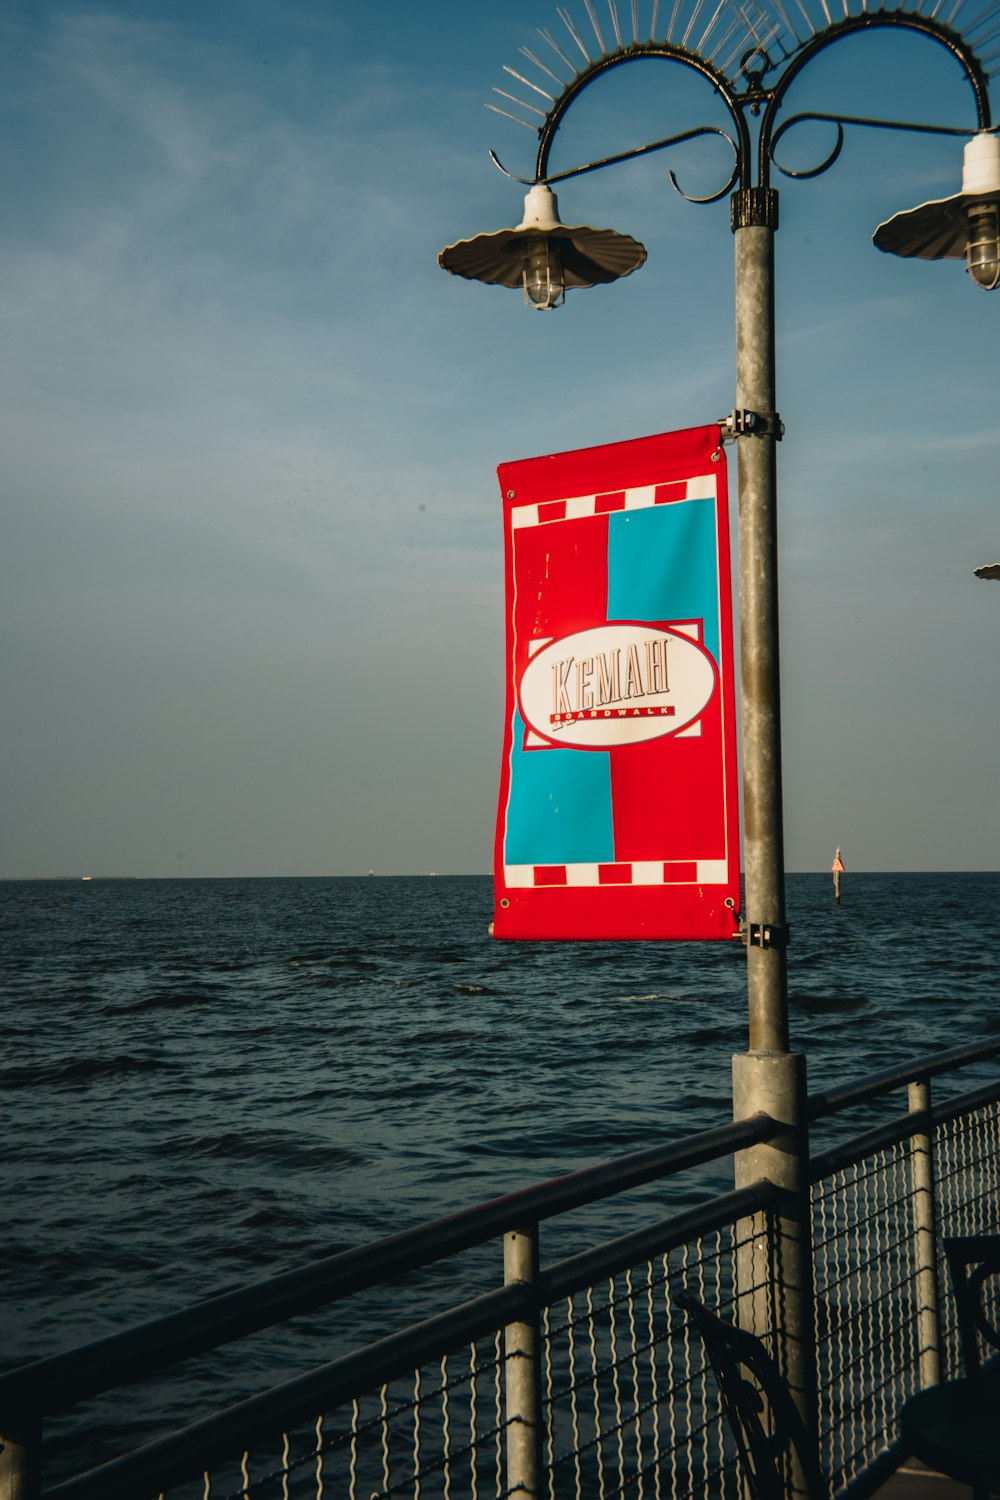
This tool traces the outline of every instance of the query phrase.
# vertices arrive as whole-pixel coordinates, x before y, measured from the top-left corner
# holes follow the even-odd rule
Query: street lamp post
[[[600,52],[594,59],[568,13],[560,12],[570,38],[563,44],[541,31],[557,60],[551,66],[523,48],[540,82],[508,70],[530,94],[551,100],[547,110],[498,90],[515,109],[542,117],[534,179],[514,178],[529,188],[524,220],[516,228],[459,242],[440,252],[441,267],[460,276],[524,289],[525,299],[544,311],[560,305],[569,289],[609,282],[642,266],[646,250],[625,235],[561,223],[551,188],[561,182],[708,134],[728,139],[735,156],[731,177],[722,189],[699,203],[731,196],[736,269],[736,403],[729,425],[738,447],[745,903],[749,1027],[748,1052],[734,1059],[734,1106],[738,1115],[765,1109],[786,1127],[779,1141],[744,1154],[736,1169],[741,1180],[767,1175],[789,1189],[795,1208],[782,1228],[786,1373],[807,1418],[814,1389],[809,1254],[804,1163],[804,1060],[789,1053],[779,690],[776,446],[782,435],[775,388],[774,241],[779,197],[770,180],[777,144],[790,129],[809,119],[835,126],[835,145],[818,167],[785,176],[816,177],[835,164],[845,141],[845,127],[927,132],[967,139],[962,192],[895,217],[875,231],[876,247],[903,256],[965,259],[974,282],[988,291],[1000,284],[1000,143],[991,126],[986,64],[1000,54],[1000,7],[994,1],[962,35],[951,25],[965,0],[949,0],[948,21],[939,18],[943,0],[929,14],[903,9],[862,11],[833,20],[826,0],[822,0],[823,24],[814,25],[802,0],[768,0],[774,10],[722,0],[699,32],[703,0],[684,19],[685,0],[676,0],[666,38],[655,37],[660,0],[655,0],[650,36],[639,40],[637,0],[631,4],[632,39],[625,40],[617,0],[607,0],[615,44],[606,46],[592,0],[584,1]],[[779,121],[788,88],[816,56],[844,38],[875,30],[906,31],[944,48],[958,65],[972,93],[972,127],[947,126],[823,113],[797,114]],[[669,62],[700,75],[728,112],[732,134],[709,124],[556,174],[548,170],[552,147],[567,113],[582,93],[609,71],[646,59]],[[567,53],[586,59],[578,69]]]
[[[734,147],[735,167],[723,190],[697,202],[715,202],[735,187],[731,200],[736,266],[736,405],[733,421],[738,446],[745,898],[748,945],[749,1050],[788,1051],[777,612],[776,445],[782,434],[775,393],[774,234],[778,226],[778,194],[769,182],[775,147],[788,130],[808,119],[836,126],[836,144],[824,162],[797,177],[816,177],[834,164],[844,144],[844,126],[927,132],[968,138],[962,193],[898,215],[875,231],[877,247],[903,256],[964,257],[977,284],[991,290],[1000,282],[1000,139],[992,132],[986,69],[971,44],[949,25],[918,10],[861,11],[797,37],[780,0],[770,21],[758,7],[731,11],[746,21],[725,27],[726,5],[720,5],[695,46],[653,38],[623,42],[616,0],[608,0],[618,46],[607,51],[592,4],[585,0],[602,54],[591,59],[575,26],[565,17],[571,41],[588,60],[556,97],[515,73],[522,83],[553,101],[539,128],[535,179],[513,179],[529,186],[523,221],[516,227],[458,242],[440,253],[440,265],[459,276],[524,289],[525,299],[543,311],[559,306],[568,290],[610,282],[641,267],[645,248],[617,231],[562,224],[552,185],[704,135],[722,135]],[[944,47],[961,67],[972,93],[976,119],[972,129],[827,114],[798,114],[777,125],[787,89],[814,57],[845,37],[877,29],[915,32]],[[554,175],[548,171],[553,144],[570,107],[600,76],[643,58],[669,61],[701,74],[729,113],[733,135],[706,125]],[[996,6],[974,24],[989,45],[996,43]],[[566,67],[570,60],[551,36],[542,32]],[[767,51],[777,44],[786,55],[778,66]],[[531,53],[525,55],[551,79],[557,76]],[[759,116],[755,153],[749,121]]]

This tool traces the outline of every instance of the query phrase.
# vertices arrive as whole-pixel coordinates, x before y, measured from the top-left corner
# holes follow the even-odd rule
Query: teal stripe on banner
[[[614,845],[609,755],[605,752],[552,749],[522,749],[525,725],[516,713],[504,855],[507,864],[560,864],[582,862],[611,862],[614,858]]]
[[[660,504],[630,512],[618,512],[609,517],[608,564],[608,619],[654,620],[704,619],[704,644],[715,660],[719,659],[719,634],[716,500],[709,498]]]

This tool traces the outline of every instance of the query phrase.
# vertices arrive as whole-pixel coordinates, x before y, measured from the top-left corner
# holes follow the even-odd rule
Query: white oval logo
[[[597,749],[634,744],[675,733],[700,717],[715,691],[716,671],[711,657],[699,643],[678,631],[639,622],[617,622],[597,626],[551,641],[534,655],[523,672],[518,687],[519,706],[526,725],[553,745],[579,749]]]

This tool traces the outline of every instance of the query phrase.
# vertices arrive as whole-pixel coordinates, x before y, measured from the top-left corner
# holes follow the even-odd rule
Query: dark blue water
[[[5,999],[0,1094],[5,1122],[2,1206],[4,1365],[42,1356],[339,1248],[345,1248],[529,1182],[727,1119],[731,1054],[746,1047],[745,959],[737,944],[501,945],[488,938],[492,886],[486,877],[41,882],[0,884]],[[1000,900],[1000,875],[848,875],[837,907],[828,875],[790,877],[792,1045],[808,1054],[813,1085],[820,1088],[927,1051],[997,1032],[992,935]],[[273,1337],[253,1366],[253,1387],[291,1373],[295,1342]],[[340,1335],[382,1334],[394,1319],[391,1301],[377,1312],[382,1327],[341,1321]],[[192,1416],[201,1382],[192,1376],[178,1400],[178,1417]]]

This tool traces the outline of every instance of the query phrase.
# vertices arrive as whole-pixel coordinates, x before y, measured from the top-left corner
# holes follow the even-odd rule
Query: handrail
[[[542,1274],[536,1286],[517,1281],[448,1310],[167,1435],[46,1491],[46,1500],[120,1500],[151,1484],[162,1491],[185,1481],[231,1454],[249,1432],[278,1434],[376,1385],[385,1384],[440,1356],[442,1350],[467,1344],[607,1276],[776,1204],[781,1191],[763,1181],[720,1196],[591,1250],[562,1260]]]
[[[376,1383],[384,1384],[440,1356],[441,1348],[466,1344],[530,1313],[534,1301],[533,1290],[525,1283],[513,1282],[416,1324],[153,1441],[85,1473],[45,1490],[45,1500],[131,1500],[146,1483],[163,1492],[194,1477],[245,1443],[248,1431],[266,1435],[291,1428],[324,1408],[330,1409]]]
[[[988,1104],[1000,1101],[1000,1084],[995,1081],[981,1085],[961,1095],[953,1096],[933,1106],[931,1114],[934,1125],[949,1123],[964,1113],[973,1111]]]
[[[125,1331],[0,1374],[0,1402],[48,1414],[112,1388],[153,1375],[188,1358],[383,1282],[442,1260],[525,1224],[549,1218],[770,1139],[777,1128],[768,1116],[760,1114],[749,1119],[720,1126],[530,1186],[368,1244],[324,1258],[245,1287],[206,1300]]]
[[[186,1307],[139,1326],[0,1374],[0,1401],[50,1414],[83,1399],[148,1376],[282,1321],[455,1255],[523,1224],[541,1221],[770,1139],[775,1128],[766,1115],[760,1115],[617,1158],[501,1196],[354,1249],[319,1258],[304,1266]],[[908,1083],[1000,1054],[999,1039],[941,1051],[926,1059],[893,1066],[846,1085],[811,1096],[807,1111],[812,1122]],[[892,1122],[873,1135],[856,1138],[854,1148],[868,1141],[867,1153],[912,1134],[913,1116],[894,1136]],[[835,1159],[828,1151],[813,1159],[826,1164]]]
[[[986,1105],[1000,1101],[1000,1084],[995,1080],[960,1095],[953,1096],[928,1110],[915,1110],[893,1118],[862,1134],[812,1155],[809,1165],[809,1180],[813,1184],[865,1159],[877,1151],[899,1143],[914,1134],[929,1134],[933,1128]]]
[[[873,1073],[853,1082],[811,1095],[807,1106],[808,1118],[812,1122],[912,1082],[923,1081],[944,1072],[1000,1054],[1000,1038],[992,1041],[961,1046],[936,1053],[919,1062],[907,1062]]]
[[[931,1128],[933,1115],[930,1111],[920,1110],[895,1117],[862,1134],[813,1155],[809,1163],[809,1180],[813,1185],[864,1160],[878,1151],[893,1146],[915,1134],[927,1134]]]
[[[666,1219],[560,1261],[539,1275],[538,1285],[545,1304],[570,1296],[624,1269],[680,1246],[693,1239],[726,1227],[759,1212],[777,1208],[786,1196],[783,1190],[762,1179],[743,1188],[719,1195],[690,1209],[678,1211]]]

